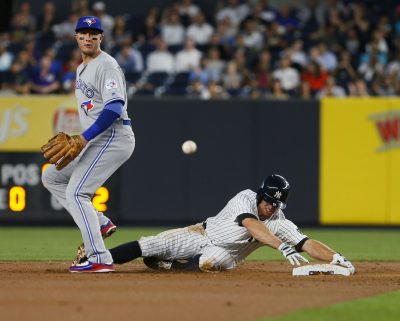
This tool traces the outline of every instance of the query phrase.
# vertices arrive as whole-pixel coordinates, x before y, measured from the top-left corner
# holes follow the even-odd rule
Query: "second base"
[[[324,275],[337,275],[350,276],[351,274],[350,270],[348,268],[337,265],[327,264],[309,264],[311,265],[306,265],[294,268],[293,267],[292,275],[295,276],[301,276]]]

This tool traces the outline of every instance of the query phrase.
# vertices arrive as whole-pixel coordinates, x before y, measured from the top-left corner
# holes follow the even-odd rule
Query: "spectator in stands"
[[[365,9],[365,5],[361,2],[355,2],[352,6],[353,20],[352,18],[351,25],[352,25],[356,28],[358,36],[360,40],[361,44],[361,48],[364,48],[370,36],[371,32],[371,30],[370,17],[368,17],[366,7]]]
[[[94,15],[100,18],[103,30],[104,38],[102,42],[102,44],[105,48],[109,49],[112,42],[112,32],[115,24],[115,20],[113,16],[107,14],[106,10],[106,6],[104,2],[100,1],[94,3],[92,7]]]
[[[210,92],[209,91],[206,86],[202,83],[200,79],[195,79],[193,80],[192,80],[188,89],[188,93],[187,93],[186,97],[196,99],[200,99],[207,100],[211,98]]]
[[[210,99],[225,99],[229,98],[229,94],[225,91],[223,87],[219,85],[216,81],[211,81],[208,85],[207,89],[210,94]]]
[[[337,68],[335,69],[333,74],[336,80],[336,83],[347,91],[348,85],[349,83],[354,81],[357,77],[357,74],[351,63],[351,57],[348,51],[343,51],[340,56],[340,59]]]
[[[350,28],[347,32],[346,36],[342,39],[345,47],[348,52],[353,55],[359,55],[359,54],[362,50],[362,44],[356,28]]]
[[[306,54],[303,49],[303,41],[301,40],[295,40],[291,46],[287,48],[284,52],[284,55],[286,55],[290,58],[292,66],[296,68],[296,69],[300,71],[306,66],[308,62],[308,58]]]
[[[115,17],[115,22],[114,27],[112,31],[112,38],[110,42],[109,43],[111,49],[119,48],[124,44],[129,44],[132,40],[132,32],[126,28],[126,17],[122,15],[119,15]]]
[[[214,31],[214,29],[210,24],[206,22],[205,17],[203,13],[199,12],[198,14],[193,17],[193,23],[188,27],[186,36],[194,40],[194,41],[197,45],[201,45],[203,46],[208,44]]]
[[[13,17],[11,21],[10,31],[12,36],[12,41],[18,43],[23,41],[28,35],[32,35],[35,29],[36,25],[36,21],[35,17],[31,14],[30,9],[30,5],[29,1],[25,1],[20,4],[20,9]]]
[[[385,32],[387,33],[386,31],[379,29],[375,29],[372,33],[372,37],[370,42],[366,44],[366,52],[370,52],[374,51],[374,47],[379,53],[384,54],[384,55],[387,59],[388,52],[389,54],[389,49],[388,44],[385,38]],[[385,58],[385,63],[386,61],[387,60]]]
[[[386,77],[388,77],[392,79],[394,83],[395,82],[400,81],[400,51],[398,51],[393,57],[391,61],[387,64],[385,72]]]
[[[307,0],[306,4],[301,6],[299,10],[298,16],[301,24],[303,26],[303,30],[306,35],[310,35],[312,37],[313,32],[318,32],[319,28],[325,24],[325,20],[326,16],[325,7],[323,3],[316,0]]]
[[[228,0],[228,4],[225,8],[222,1],[218,2],[217,6],[216,21],[220,22],[228,18],[233,26],[237,27],[250,13],[250,8],[248,4],[244,3],[240,4],[238,0]]]
[[[142,72],[144,68],[142,54],[136,49],[132,47],[127,44],[124,44],[119,52],[116,56],[115,58],[124,72],[126,73],[131,72]]]
[[[258,61],[255,72],[255,78],[256,82],[255,86],[258,92],[259,90],[261,96],[262,93],[263,94],[267,93],[271,85],[271,77],[270,73],[271,63],[271,56],[270,52],[266,49],[264,49],[260,54],[258,58]]]
[[[383,64],[379,62],[378,53],[373,53],[370,57],[369,61],[365,62],[360,65],[358,69],[358,73],[366,83],[369,89],[372,85],[373,81],[377,79],[377,77],[382,77],[384,72],[384,66]]]
[[[285,93],[289,94],[291,96],[295,96],[300,84],[300,77],[299,73],[295,68],[291,67],[289,58],[284,56],[280,61],[280,67],[274,71],[272,75],[274,79],[280,80],[281,85]]]
[[[200,61],[202,54],[198,49],[196,49],[194,41],[190,38],[186,38],[185,45],[183,49],[176,54],[175,63],[175,71],[178,72],[188,72],[199,66]]]
[[[331,76],[329,76],[326,80],[324,85],[318,93],[317,92],[316,98],[320,99],[324,97],[336,97],[340,98],[346,96],[346,94],[345,90],[341,87],[336,85],[335,83],[335,79]]]
[[[138,41],[141,45],[152,44],[156,38],[160,37],[160,29],[157,23],[157,16],[154,12],[154,14],[148,14],[145,19],[143,28],[139,31]]]
[[[89,0],[72,0],[71,3],[71,12],[75,12],[79,15],[77,16],[87,16],[92,14],[89,8]]]
[[[381,81],[375,81],[372,86],[372,92],[377,96],[386,96],[390,97],[397,96],[399,93],[397,89],[396,91],[396,87],[395,83],[392,78],[388,77],[384,77]]]
[[[189,81],[200,80],[201,83],[206,86],[208,85],[210,81],[215,80],[214,76],[207,67],[208,61],[206,57],[202,57],[200,61],[200,64],[191,71],[189,77]]]
[[[5,44],[0,42],[0,88],[1,90],[1,86],[5,81],[6,79],[9,74],[9,71],[11,67],[13,60],[13,56],[7,49]]]
[[[284,28],[286,34],[291,34],[296,30],[298,29],[300,24],[298,19],[295,15],[291,13],[289,6],[285,4],[283,4],[280,8],[278,16],[276,20],[279,25]]]
[[[357,78],[354,82],[349,84],[349,96],[368,97],[370,96],[369,91],[365,82],[363,79]]]
[[[287,44],[283,39],[284,31],[276,21],[273,21],[266,29],[264,33],[264,38],[267,39],[266,45],[267,45],[269,50],[276,56],[278,56],[280,52],[286,48],[287,48]]]
[[[284,92],[281,85],[281,81],[278,79],[273,79],[271,85],[271,92],[266,94],[265,97],[268,99],[274,99],[283,100],[291,98],[289,96],[289,95]]]
[[[315,61],[311,61],[307,66],[305,71],[301,74],[301,79],[303,82],[307,82],[310,88],[312,95],[313,96],[314,96],[323,88],[328,77],[329,76],[327,72],[321,69],[320,65],[316,62]]]
[[[238,69],[237,65],[235,61],[231,61],[227,64],[226,71],[222,77],[222,84],[224,88],[230,95],[235,96],[239,94],[241,88],[243,77],[238,70]]]
[[[166,42],[163,39],[159,38],[156,41],[158,49],[150,53],[147,57],[147,68],[148,72],[165,72],[170,73],[174,72],[174,56],[168,51],[168,47]]]
[[[178,4],[178,9],[179,15],[188,21],[196,16],[201,13],[200,7],[195,4],[194,4],[192,0],[183,0],[179,3]]]
[[[30,58],[28,52],[25,50],[21,50],[19,53],[10,70],[11,74],[10,81],[13,82],[9,85],[14,89],[15,93],[19,94],[28,95],[30,92],[30,77],[32,66],[30,62]]]
[[[332,51],[328,50],[327,46],[325,43],[321,42],[317,47],[312,50],[314,50],[312,54],[311,53],[311,58],[320,64],[321,67],[325,70],[329,72],[332,72],[337,66],[337,60],[336,56]]]
[[[195,4],[193,0],[179,0],[162,11],[162,19],[160,24],[161,8],[156,6],[149,9],[146,17],[138,16],[136,11],[129,19],[129,28],[126,12],[115,12],[121,16],[107,15],[103,1],[71,0],[72,13],[58,11],[54,0],[43,0],[43,14],[32,15],[30,1],[22,0],[11,20],[8,32],[0,34],[0,41],[16,59],[15,63],[7,63],[7,53],[0,54],[0,65],[7,65],[13,77],[6,77],[5,89],[10,87],[9,83],[15,79],[16,92],[25,93],[29,87],[26,80],[27,70],[43,57],[44,48],[51,47],[57,50],[57,57],[65,67],[65,84],[72,77],[69,66],[79,62],[69,62],[74,43],[73,35],[77,16],[90,14],[89,3],[102,20],[106,35],[103,45],[104,49],[127,63],[125,69],[131,69],[129,50],[120,48],[127,44],[140,50],[144,60],[150,63],[148,72],[153,70],[175,72],[172,55],[181,51],[185,37],[189,36],[194,39],[198,50],[208,54],[201,72],[217,82],[217,86],[223,84],[221,75],[228,62],[233,62],[241,79],[239,88],[232,90],[232,94],[254,98],[261,97],[272,85],[270,78],[279,77],[282,90],[293,97],[306,97],[317,91],[310,78],[301,85],[297,79],[309,61],[318,62],[326,72],[333,76],[336,85],[355,95],[392,95],[400,90],[400,59],[392,55],[400,50],[400,6],[389,6],[386,2],[338,1],[328,1],[308,0],[300,6],[279,4],[279,12],[269,5],[267,0],[235,0],[219,1],[215,12],[213,26],[206,22],[205,16],[210,20],[210,12],[204,10],[202,1]],[[168,51],[155,49],[161,35],[169,44]],[[282,68],[281,57],[289,57],[289,68]],[[271,69],[262,61],[265,48]],[[323,90],[330,90],[332,80],[327,80]],[[57,24],[57,14],[65,20]],[[59,74],[52,62],[54,74]],[[178,70],[187,70],[191,68],[180,69],[178,60]],[[138,80],[145,81],[145,75]],[[50,53],[52,61],[55,53]],[[212,89],[207,89],[213,97]],[[358,76],[365,81],[356,80]],[[137,73],[131,79],[136,79]]]
[[[267,0],[263,0],[265,1],[257,1],[253,6],[253,10],[251,14],[252,18],[256,20],[258,24],[263,25],[269,24],[277,19],[277,14],[278,16],[277,10],[269,5]]]
[[[31,82],[31,92],[39,94],[48,94],[57,93],[60,88],[60,75],[56,71],[57,67],[53,63],[51,56],[47,55],[40,60],[39,65],[35,67],[32,73]]]
[[[56,39],[64,42],[68,41],[69,42],[74,42],[74,46],[75,44],[75,39],[74,35],[75,33],[76,21],[77,21],[79,17],[76,13],[72,12],[73,13],[70,13],[67,20],[63,21],[58,24],[53,25],[52,29],[55,35]]]
[[[302,82],[300,85],[300,98],[303,99],[310,99],[314,98],[311,91],[310,84],[309,86],[308,82]]]
[[[64,72],[61,79],[61,88],[62,92],[70,94],[72,94],[75,92],[76,74],[76,70],[79,64],[72,56],[68,62],[67,62],[65,71]]]
[[[248,48],[258,51],[262,49],[264,42],[263,36],[256,23],[256,20],[252,19],[248,19],[244,24],[244,32],[242,33],[244,41],[244,45]]]
[[[222,74],[223,71],[226,65],[225,61],[221,59],[221,55],[219,49],[216,47],[212,47],[208,50],[206,68],[212,76],[212,79],[218,82],[221,80]]]
[[[211,39],[211,43],[212,45],[216,45],[215,41],[213,41],[213,38],[215,34],[218,39],[218,44],[224,47],[224,51],[225,51],[229,52],[234,45],[235,43],[235,38],[237,34],[237,27],[232,24],[230,19],[227,16],[225,19],[219,22],[218,22],[216,31],[212,38]]]
[[[161,24],[161,35],[162,39],[166,42],[168,46],[178,46],[183,44],[185,36],[185,29],[181,23],[179,13],[173,10],[169,10],[166,15]]]
[[[54,40],[53,26],[57,24],[58,23],[58,19],[56,15],[56,9],[54,4],[53,1],[46,1],[43,7],[43,12],[39,17],[37,25],[37,32],[39,32],[40,41],[45,41],[50,42],[47,44],[51,44]]]

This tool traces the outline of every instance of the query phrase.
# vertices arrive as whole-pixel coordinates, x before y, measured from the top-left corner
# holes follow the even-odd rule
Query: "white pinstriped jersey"
[[[171,260],[188,259],[200,254],[199,265],[200,269],[204,271],[216,271],[233,269],[252,252],[263,245],[250,236],[249,231],[239,223],[238,217],[243,214],[252,215],[259,220],[256,201],[256,193],[250,190],[244,190],[233,197],[217,215],[206,220],[206,229],[200,224],[166,231],[154,236],[142,237],[139,241],[143,257],[153,256],[165,260]],[[267,221],[261,221],[269,230],[282,241],[294,246],[307,237],[298,230],[296,225],[287,219],[279,208]]]
[[[294,246],[296,245],[307,236],[300,232],[295,224],[285,218],[282,210],[278,209],[268,220],[262,221],[259,219],[256,200],[256,193],[248,189],[238,193],[227,204],[217,215],[206,220],[206,234],[213,244],[226,250],[239,262],[243,260],[252,252],[263,245],[252,237],[247,229],[239,224],[237,220],[238,216],[242,214],[252,214],[261,222],[276,236],[282,241]]]

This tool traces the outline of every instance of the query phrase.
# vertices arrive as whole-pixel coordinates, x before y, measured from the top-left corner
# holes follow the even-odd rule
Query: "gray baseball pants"
[[[45,186],[71,215],[81,232],[86,251],[86,255],[90,261],[97,263],[112,263],[112,257],[110,253],[106,248],[100,232],[100,226],[107,222],[108,218],[94,208],[91,199],[96,191],[123,163],[127,161],[133,152],[135,144],[135,139],[131,126],[125,125],[119,123],[112,126],[104,132],[89,142],[85,148],[76,159],[59,172],[54,165],[49,166],[42,174],[42,181]]]

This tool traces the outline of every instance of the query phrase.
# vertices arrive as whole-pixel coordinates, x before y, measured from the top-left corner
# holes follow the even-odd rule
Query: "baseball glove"
[[[77,157],[85,146],[86,145],[80,135],[70,136],[62,132],[61,132],[49,140],[46,144],[41,147],[41,150],[44,156],[51,164],[55,164],[57,170],[61,170],[65,167]]]

